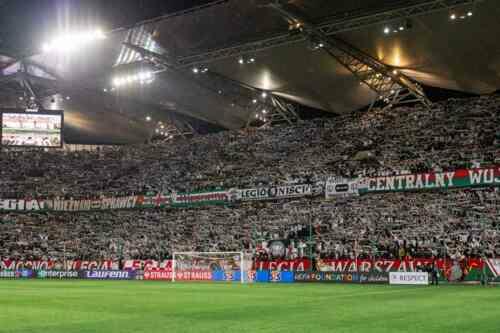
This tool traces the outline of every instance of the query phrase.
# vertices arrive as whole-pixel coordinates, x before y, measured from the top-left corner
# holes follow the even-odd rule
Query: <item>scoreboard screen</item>
[[[62,147],[62,139],[63,115],[62,111],[56,112],[44,113],[12,112],[3,110],[2,115],[2,119],[1,142],[2,146],[25,147],[57,148]]]

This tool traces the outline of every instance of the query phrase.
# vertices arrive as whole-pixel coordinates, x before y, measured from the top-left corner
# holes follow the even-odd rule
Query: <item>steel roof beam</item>
[[[316,26],[308,21],[300,11],[295,6],[289,5],[283,5],[277,2],[269,6],[275,10],[284,18],[289,21],[296,22],[300,27],[301,34],[308,40],[316,45],[319,50],[323,50],[335,59],[355,76],[359,80],[377,94],[378,97],[386,103],[387,107],[391,107],[400,104],[409,100],[421,103],[429,108],[431,104],[420,86],[404,74],[385,64],[351,45],[338,37],[328,35],[324,33]]]
[[[375,11],[354,13],[347,19],[344,14],[336,17],[331,17],[323,22],[315,23],[316,27],[324,34],[329,36],[343,32],[351,31],[360,29],[397,20],[412,18],[450,9],[461,6],[470,5],[483,0],[434,0],[422,2],[417,4],[410,4],[397,8],[387,8]],[[281,46],[302,42],[306,40],[302,35],[291,32],[286,32],[261,39],[228,47],[220,48],[177,58],[180,65],[187,66],[191,66],[195,64],[209,63],[214,61],[234,57],[238,57],[243,55],[257,52]]]

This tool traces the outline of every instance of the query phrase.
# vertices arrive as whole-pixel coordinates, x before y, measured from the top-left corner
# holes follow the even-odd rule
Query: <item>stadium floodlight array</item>
[[[469,18],[470,18],[473,16],[473,12],[470,10],[468,11],[463,13],[459,13],[453,12],[450,14],[450,20],[454,21],[457,20],[463,20]]]
[[[97,41],[106,39],[106,35],[104,33],[101,29],[94,29],[96,30],[77,32],[67,32],[55,37],[51,41],[43,43],[42,48],[43,53],[57,52],[58,53],[71,53],[76,51],[87,45]]]
[[[255,58],[253,57],[246,58],[242,56],[238,59],[238,63],[241,65],[247,64],[251,64],[255,63]]]
[[[172,276],[171,281],[176,282],[176,276],[181,273],[185,276],[188,273],[223,271],[224,272],[231,273],[235,271],[240,271],[240,277],[239,282],[242,283],[248,282],[247,273],[251,268],[252,262],[251,255],[240,252],[174,252],[172,258]]]
[[[119,87],[132,84],[139,83],[142,85],[152,83],[154,80],[154,73],[151,71],[142,71],[136,74],[118,76],[114,78],[113,77],[112,83],[114,87]]]

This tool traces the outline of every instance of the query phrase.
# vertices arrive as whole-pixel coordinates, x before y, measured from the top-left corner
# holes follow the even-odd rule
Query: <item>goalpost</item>
[[[174,282],[178,280],[177,275],[197,276],[195,275],[202,276],[205,274],[212,274],[217,271],[229,274],[239,271],[240,275],[239,282],[244,284],[247,280],[246,275],[251,268],[252,263],[251,256],[247,255],[243,252],[174,252],[172,258],[172,276],[171,281]],[[189,278],[188,280],[198,280]],[[202,278],[201,280],[206,280]]]

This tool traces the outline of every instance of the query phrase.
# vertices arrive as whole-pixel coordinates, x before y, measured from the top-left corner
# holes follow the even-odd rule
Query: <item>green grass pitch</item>
[[[283,285],[273,284],[229,284],[148,282],[134,281],[129,282],[93,281],[5,281],[0,281],[0,332],[18,333],[39,332],[61,333],[84,332],[126,333],[187,332],[350,332],[440,332],[500,332],[500,289],[475,286],[403,287],[376,285],[302,284]]]

